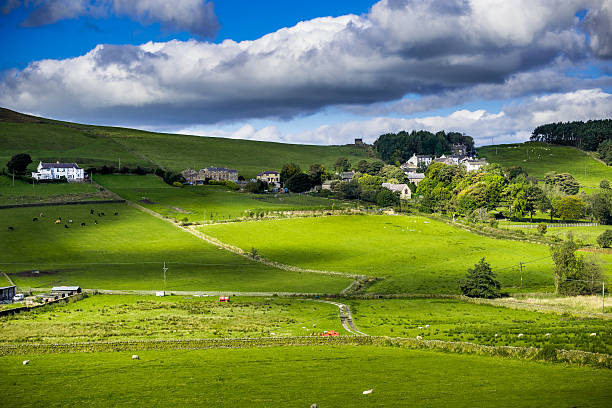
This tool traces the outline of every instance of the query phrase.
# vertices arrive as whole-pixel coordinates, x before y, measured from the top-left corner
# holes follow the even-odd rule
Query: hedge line
[[[452,342],[437,340],[420,340],[409,338],[393,338],[381,336],[342,336],[334,337],[302,336],[300,337],[251,338],[236,338],[181,340],[154,340],[80,343],[48,344],[26,344],[0,345],[0,356],[61,353],[96,352],[160,350],[239,348],[293,346],[323,346],[370,345],[386,347],[400,347],[414,349],[425,349],[466,354],[497,356],[516,359],[567,363],[582,366],[588,365],[603,368],[612,368],[612,355],[573,350],[559,350],[544,348],[481,345],[467,342]]]

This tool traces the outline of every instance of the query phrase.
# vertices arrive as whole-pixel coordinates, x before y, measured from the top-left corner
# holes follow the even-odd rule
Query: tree
[[[311,178],[307,174],[303,173],[298,173],[293,176],[286,181],[285,186],[288,189],[293,192],[300,193],[308,191],[312,187]]]
[[[269,187],[267,182],[261,180],[257,180],[253,182],[249,182],[246,187],[247,187],[247,191],[251,193],[258,194],[264,193],[268,188]]]
[[[591,194],[588,198],[591,210],[593,216],[599,223],[609,225],[612,221],[612,210],[611,199],[610,194],[606,193],[610,190],[602,190],[602,193],[595,193]]]
[[[376,198],[376,203],[380,206],[386,207],[398,205],[400,202],[400,196],[399,192],[394,192],[387,189],[383,189],[377,193]]]
[[[537,230],[540,235],[545,235],[547,231],[547,225],[545,223],[541,223],[537,225]]]
[[[401,184],[406,182],[406,176],[402,169],[395,166],[389,165],[384,167],[380,170],[379,174],[385,181],[396,184]]]
[[[346,199],[356,199],[360,197],[361,193],[361,189],[359,184],[357,180],[354,179],[349,182],[345,182],[339,183],[339,191],[342,197]]]
[[[555,207],[555,211],[559,217],[560,217],[564,220],[576,220],[580,219],[584,217],[586,211],[586,207],[584,202],[578,197],[574,196],[567,196],[562,198],[556,203]]]
[[[560,191],[568,195],[574,195],[578,193],[580,186],[576,180],[571,174],[567,173],[559,173],[551,172],[546,174],[545,179],[545,184],[549,185],[553,185],[558,187]]]
[[[602,233],[602,234],[598,236],[597,241],[598,245],[603,248],[610,248],[612,245],[612,230],[608,229],[607,230]]]
[[[350,164],[349,160],[345,157],[339,157],[336,161],[334,165],[335,170],[338,172],[345,172],[349,170],[350,168]]]
[[[554,263],[554,267],[553,271],[555,282],[556,293],[569,296],[593,294],[597,293],[604,278],[602,274],[601,267],[594,258],[587,258],[580,256],[576,256],[577,245],[571,239],[559,245],[551,248],[551,253]]]
[[[536,185],[529,185],[526,190],[526,202],[525,209],[530,215],[530,222],[533,222],[533,216],[536,210],[541,207],[546,205],[546,197],[544,191]]]
[[[285,183],[292,177],[297,174],[302,173],[300,166],[294,163],[288,163],[284,165],[283,166],[280,173],[280,179],[281,183]]]
[[[603,189],[610,189],[610,184],[608,180],[604,179],[600,181],[600,188]]]
[[[497,298],[502,296],[500,290],[501,286],[495,275],[492,271],[490,266],[483,257],[477,264],[475,264],[473,269],[468,269],[468,273],[464,279],[460,281],[460,290],[465,296],[483,298]]]
[[[32,161],[30,155],[26,153],[15,154],[6,164],[9,173],[14,174],[18,174],[20,175],[25,174],[27,167]]]
[[[309,168],[308,174],[311,179],[311,182],[312,186],[319,185],[321,185],[325,174],[325,168],[320,164],[312,164]]]

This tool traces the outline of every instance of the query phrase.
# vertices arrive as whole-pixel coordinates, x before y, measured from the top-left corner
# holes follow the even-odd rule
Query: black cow
[[[14,227],[10,226],[8,226],[8,231],[14,231]]]
[[[94,219],[94,224],[98,225],[96,224],[98,224],[96,219],[95,221]]]
[[[115,212],[114,215],[117,216],[118,214],[118,212]]]
[[[70,227],[66,224],[64,224],[64,227],[67,229]]]
[[[83,222],[81,223],[81,227],[83,227],[87,225],[85,224],[87,223]]]
[[[33,222],[37,222],[38,220],[37,216],[36,218],[35,216],[32,220]]]
[[[93,215],[94,213],[94,209],[90,209],[90,214]]]

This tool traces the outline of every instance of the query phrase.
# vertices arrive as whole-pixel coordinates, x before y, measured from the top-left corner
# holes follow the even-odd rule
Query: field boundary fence
[[[552,224],[546,224],[546,228],[551,228],[572,227],[596,227],[601,225],[598,223],[556,223]],[[538,228],[538,224],[533,225],[507,225],[504,227],[511,228],[520,228],[531,229]]]
[[[115,204],[124,203],[127,201],[123,199],[118,199],[114,200],[104,200],[82,201],[66,201],[62,202],[42,203],[30,203],[20,204],[0,205],[0,209],[22,208],[37,207],[57,206],[72,205],[82,205],[105,204]]]

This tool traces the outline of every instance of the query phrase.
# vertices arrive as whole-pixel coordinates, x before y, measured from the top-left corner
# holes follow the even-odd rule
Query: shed
[[[16,290],[16,286],[12,285],[13,286],[0,287],[0,301],[12,301],[12,300],[15,295]]]
[[[80,287],[81,286],[60,286],[56,287],[53,287],[51,291],[53,293],[70,295],[83,292],[82,291]]]

